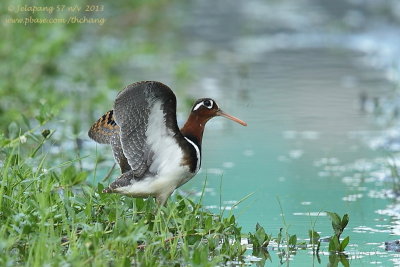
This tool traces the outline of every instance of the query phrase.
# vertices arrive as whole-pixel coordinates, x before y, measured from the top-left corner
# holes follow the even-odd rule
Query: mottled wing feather
[[[106,113],[100,118],[99,118],[97,122],[93,124],[88,133],[89,137],[93,139],[95,141],[101,144],[110,144],[112,139],[116,136],[119,136],[120,128],[116,123],[114,117],[113,110],[111,110]]]
[[[127,159],[136,179],[140,179],[147,172],[149,172],[149,167],[157,155],[157,151],[152,151],[147,142],[146,131],[148,127],[150,113],[152,108],[157,101],[162,103],[161,109],[163,116],[162,120],[164,120],[170,131],[171,135],[175,136],[180,134],[176,120],[176,97],[170,88],[163,84],[158,82],[140,82],[129,85],[122,91],[118,95],[115,101],[114,112],[116,122],[120,127],[120,135],[123,152]]]
[[[131,169],[126,158],[123,153],[122,146],[120,140],[120,127],[116,123],[114,117],[113,110],[110,110],[101,117],[97,122],[93,124],[88,133],[89,137],[95,141],[101,144],[110,144],[112,147],[114,157],[116,161],[119,165],[123,174]]]

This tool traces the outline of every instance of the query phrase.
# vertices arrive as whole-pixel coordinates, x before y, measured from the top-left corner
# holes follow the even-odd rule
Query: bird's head
[[[195,115],[196,116],[202,121],[206,122],[212,118],[218,116],[222,116],[238,123],[244,126],[248,126],[246,125],[248,124],[241,120],[222,111],[214,100],[210,98],[203,98],[199,99],[195,102],[191,111],[191,115]]]

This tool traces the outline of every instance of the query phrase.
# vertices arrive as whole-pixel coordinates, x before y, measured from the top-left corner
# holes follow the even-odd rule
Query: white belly
[[[172,170],[154,176],[150,176],[146,177],[139,181],[135,181],[130,185],[114,189],[119,193],[135,197],[145,197],[152,196],[156,197],[162,195],[167,195],[167,197],[176,189],[191,179],[195,174],[190,172],[188,167],[184,166],[179,166]]]

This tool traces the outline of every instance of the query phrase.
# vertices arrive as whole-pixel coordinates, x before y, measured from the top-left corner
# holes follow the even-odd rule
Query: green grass
[[[135,199],[114,194],[102,194],[103,184],[94,187],[84,183],[89,174],[78,169],[75,162],[67,162],[61,166],[46,169],[47,157],[43,155],[33,158],[26,158],[18,153],[20,145],[2,150],[6,155],[1,169],[0,202],[0,265],[17,265],[42,266],[46,264],[55,265],[66,263],[76,266],[91,264],[98,266],[124,266],[136,262],[147,265],[195,264],[206,263],[211,256],[210,266],[229,260],[239,259],[247,249],[240,244],[242,235],[233,215],[222,217],[204,210],[201,205],[179,196],[170,201],[166,207],[159,208],[152,199]]]

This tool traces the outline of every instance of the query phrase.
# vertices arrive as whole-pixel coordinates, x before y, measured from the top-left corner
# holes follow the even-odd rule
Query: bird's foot
[[[109,187],[108,187],[104,189],[103,188],[102,193],[113,193],[113,189],[112,189]]]

